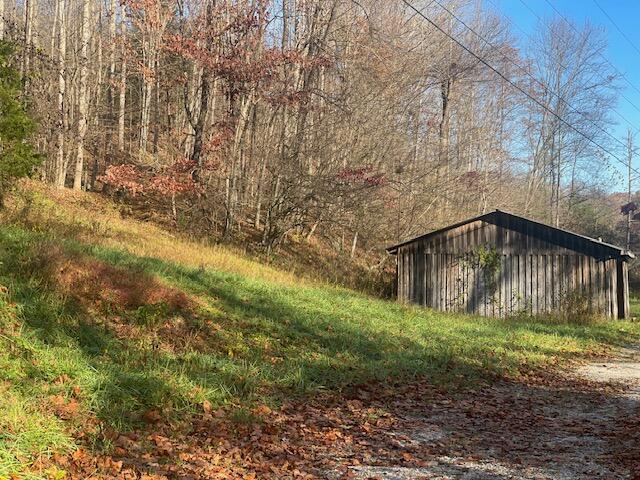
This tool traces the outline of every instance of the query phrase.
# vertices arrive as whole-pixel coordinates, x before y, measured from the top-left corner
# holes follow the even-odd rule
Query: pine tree
[[[12,186],[16,179],[27,176],[42,162],[41,157],[27,140],[35,129],[35,124],[26,113],[20,100],[21,84],[19,73],[12,67],[11,61],[14,50],[9,43],[0,41],[0,206],[8,191]]]

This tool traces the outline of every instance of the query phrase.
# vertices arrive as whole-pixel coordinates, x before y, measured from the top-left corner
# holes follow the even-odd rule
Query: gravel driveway
[[[516,383],[501,382],[460,398],[427,403],[417,410],[408,403],[398,402],[396,415],[403,420],[387,434],[389,443],[394,443],[404,451],[404,462],[391,462],[383,455],[379,456],[373,446],[366,462],[349,466],[347,458],[340,473],[327,474],[327,478],[382,479],[390,480],[429,479],[497,480],[502,479],[610,479],[637,478],[619,458],[620,452],[630,454],[625,442],[631,441],[623,427],[628,419],[637,419],[640,412],[640,346],[622,349],[616,357],[608,361],[589,364],[547,380]],[[632,428],[637,432],[637,422]]]

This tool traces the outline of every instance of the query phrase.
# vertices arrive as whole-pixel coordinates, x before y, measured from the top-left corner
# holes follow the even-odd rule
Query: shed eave
[[[486,218],[498,211],[498,210],[490,212],[471,218],[458,222],[412,238],[386,248],[387,253],[393,255],[397,254],[398,249],[401,247],[430,236],[433,236],[469,223]]]
[[[614,252],[616,257],[625,260],[634,259],[635,255],[631,251],[623,249],[612,244],[580,234],[556,227],[547,224],[505,211],[496,209],[496,210],[458,222],[453,224],[413,238],[389,247],[385,249],[388,254],[396,255],[399,248],[431,236],[434,236],[447,231],[475,221],[486,219],[494,215],[507,215],[551,229],[560,231],[588,241],[598,245],[604,246]]]

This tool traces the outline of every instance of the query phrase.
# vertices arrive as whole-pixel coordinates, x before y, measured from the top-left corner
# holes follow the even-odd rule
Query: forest
[[[633,129],[623,141],[609,133],[612,125],[633,125],[615,109],[627,79],[606,57],[607,39],[603,28],[593,24],[577,24],[562,15],[539,19],[534,33],[521,32],[491,2],[470,1],[280,0],[213,1],[203,0],[29,0],[13,3],[2,0],[4,15],[0,35],[16,47],[12,61],[22,77],[22,102],[38,127],[31,138],[44,160],[36,175],[56,187],[105,192],[138,214],[202,237],[251,245],[269,252],[283,242],[315,239],[335,254],[358,258],[369,270],[387,266],[383,246],[498,207],[619,244],[626,242],[626,218],[616,211],[631,200],[626,178],[629,155],[633,153]]]

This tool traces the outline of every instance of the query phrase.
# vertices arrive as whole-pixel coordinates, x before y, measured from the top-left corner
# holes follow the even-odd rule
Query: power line
[[[611,109],[614,113],[632,128],[636,131],[640,130],[640,126],[637,126],[625,116],[616,109]],[[506,18],[506,21],[510,24],[515,27],[527,37],[531,40],[533,40],[532,36],[510,18]],[[640,113],[640,107],[639,107],[623,93],[619,92],[620,96],[622,97],[632,106]],[[543,20],[522,0],[521,3],[530,11],[542,22]],[[488,0],[495,8],[500,9],[493,0]],[[615,67],[608,62],[617,72],[622,78],[623,76]],[[568,68],[561,63],[560,65],[564,68]]]
[[[624,32],[611,17],[598,2],[597,0],[592,0],[599,9],[608,19],[613,25],[616,29],[634,49],[640,54],[640,50],[635,44]]]
[[[558,93],[554,91],[528,71],[518,63],[503,53],[503,58],[507,60],[532,79],[546,91],[547,91],[556,97],[572,111],[582,116],[594,126],[615,141],[626,147],[626,144],[614,136],[603,128],[587,118],[585,114],[577,110]],[[468,25],[445,6],[437,0],[434,0],[439,6],[471,32],[475,34],[479,38],[494,50],[498,50],[498,48],[474,29]],[[632,127],[634,126],[630,123],[629,123]]]
[[[598,51],[598,54],[609,66],[613,68],[623,80],[637,92],[640,93],[640,89],[627,78],[626,74],[624,74],[602,53]],[[554,5],[551,0],[545,0],[546,2],[561,19],[576,33],[580,33],[577,29],[574,24],[569,21]],[[603,8],[594,0],[595,3],[605,16],[610,20],[623,36],[627,37],[619,28]],[[524,0],[520,0],[520,1],[540,22],[545,23],[542,19]],[[631,105],[636,111],[640,112],[640,108],[622,92],[620,92],[621,97]],[[631,158],[629,158],[626,165],[630,171],[632,170],[637,173],[637,170],[631,168]],[[640,178],[640,174],[631,180],[630,173],[629,172],[629,181],[635,180]],[[637,51],[637,47],[628,39],[627,39],[632,45]],[[622,119],[624,117],[614,109],[614,110]],[[640,127],[635,130],[636,134],[640,129]],[[629,120],[625,120],[629,125]]]
[[[610,61],[601,53],[598,55],[619,74],[621,78],[623,78],[625,82],[637,92],[640,94],[640,89],[635,85]],[[550,0],[545,0],[548,5],[560,16],[566,24],[576,32],[579,33],[579,32],[573,24],[556,8]],[[528,9],[541,21],[543,21],[540,16],[527,5],[524,0],[519,1]],[[623,94],[620,95],[628,102],[640,113],[640,107],[637,106]]]
[[[567,121],[557,113],[546,106],[515,83],[498,70],[491,65],[484,59],[470,49],[456,38],[448,33],[435,22],[421,12],[407,0],[401,0],[405,5],[414,11],[428,22],[439,31],[450,39],[505,81],[543,109],[558,119],[562,123],[599,148],[613,158],[625,166],[629,165],[628,164],[602,145],[585,134]],[[636,174],[640,175],[639,171],[632,169]]]
[[[435,0],[431,0],[427,5],[423,7],[423,11],[427,9],[432,5]],[[405,25],[407,24],[414,18],[415,14],[408,19],[407,20],[404,24]]]

